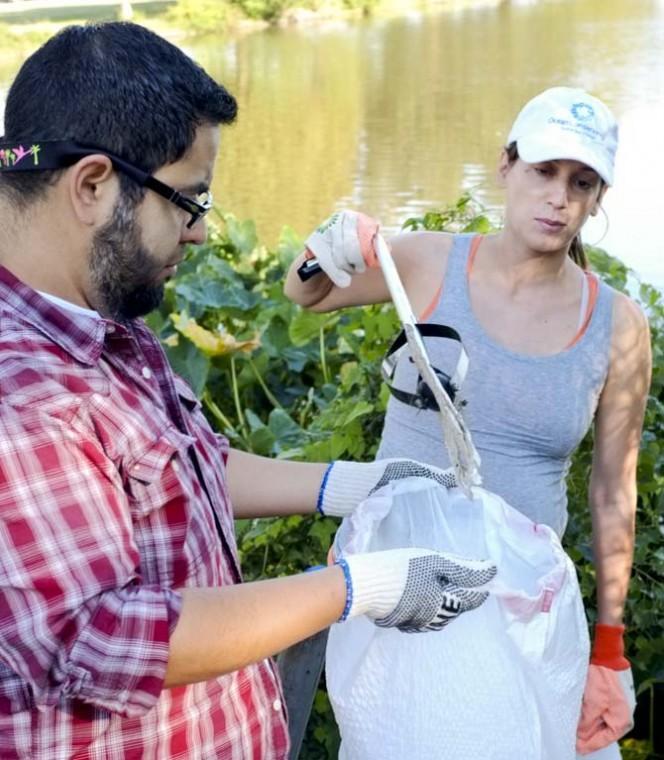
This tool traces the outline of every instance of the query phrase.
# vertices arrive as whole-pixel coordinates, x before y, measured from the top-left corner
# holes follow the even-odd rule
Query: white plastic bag
[[[576,574],[555,533],[546,526],[536,525],[495,495],[477,487],[472,502],[458,489],[447,490],[424,478],[393,482],[368,499],[342,525],[335,540],[335,555],[409,546],[424,547],[476,558],[491,558],[499,568],[488,601],[475,611],[464,614],[437,633],[411,634],[380,628],[363,617],[332,627],[328,641],[326,669],[327,688],[342,737],[341,759],[348,760],[574,760],[576,734],[589,654],[588,634]]]

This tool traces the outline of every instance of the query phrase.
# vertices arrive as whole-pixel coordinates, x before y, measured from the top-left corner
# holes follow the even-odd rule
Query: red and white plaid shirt
[[[0,267],[0,758],[125,760],[274,759],[288,755],[288,737],[280,684],[269,660],[209,682],[163,690],[170,637],[182,607],[177,588],[222,586],[240,582],[232,514],[224,479],[227,441],[212,431],[188,385],[171,372],[158,341],[140,320],[126,326],[52,303]]]

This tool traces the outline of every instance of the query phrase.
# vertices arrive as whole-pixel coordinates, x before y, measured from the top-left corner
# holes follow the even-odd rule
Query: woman
[[[606,188],[612,184],[617,135],[616,121],[604,103],[578,89],[556,87],[539,94],[524,107],[514,123],[499,161],[498,176],[506,197],[503,230],[487,237],[428,232],[404,233],[390,240],[394,258],[414,309],[423,321],[450,325],[461,334],[471,365],[460,395],[468,402],[464,412],[482,461],[483,485],[537,522],[547,523],[562,536],[567,520],[566,476],[572,454],[594,422],[594,449],[590,489],[598,605],[597,623],[576,748],[583,754],[608,746],[630,728],[633,708],[630,698],[631,671],[623,653],[623,616],[633,552],[637,456],[651,369],[648,322],[638,305],[588,272],[579,233],[589,216],[598,213]],[[284,290],[291,299],[317,312],[389,300],[382,274],[376,267],[372,243],[378,225],[364,216],[345,211],[333,217],[307,240],[308,252],[293,263]],[[424,411],[393,398],[389,404],[378,457],[407,456],[444,467],[448,465],[434,411]],[[446,341],[427,342],[433,365],[451,376],[455,364],[454,345],[445,346]],[[418,373],[405,358],[398,364],[394,385],[414,394]],[[325,273],[301,283],[296,271],[313,252]],[[616,745],[601,756],[620,756]]]

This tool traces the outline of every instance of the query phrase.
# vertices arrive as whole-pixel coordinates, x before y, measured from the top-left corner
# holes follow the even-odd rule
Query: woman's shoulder
[[[648,320],[645,312],[641,304],[625,293],[617,289],[603,281],[602,287],[606,288],[612,297],[613,323],[613,329],[614,333],[626,333],[631,334],[649,330]]]
[[[390,245],[394,251],[402,251],[416,252],[419,254],[431,253],[439,256],[449,254],[454,242],[456,235],[452,233],[439,231],[418,230],[416,231],[406,231],[398,233],[390,238]]]
[[[403,283],[415,313],[420,314],[428,307],[442,286],[456,235],[447,232],[425,231],[402,232],[390,239],[390,247],[402,277]]]
[[[632,362],[637,363],[648,360],[650,348],[650,330],[647,316],[642,306],[628,295],[606,284],[613,296],[612,307],[612,335],[611,339],[612,353],[612,363],[619,359],[621,361],[630,356]]]
[[[418,270],[427,272],[431,275],[445,272],[448,260],[455,245],[462,240],[472,238],[468,235],[458,235],[450,232],[428,231],[408,231],[399,233],[390,239],[390,247],[396,260],[408,261],[408,268],[415,266]]]

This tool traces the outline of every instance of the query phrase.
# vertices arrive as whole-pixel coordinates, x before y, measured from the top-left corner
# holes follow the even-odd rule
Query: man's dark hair
[[[197,127],[233,122],[237,111],[236,100],[197,64],[175,46],[136,23],[110,23],[67,27],[49,40],[23,63],[9,91],[6,103],[4,141],[28,144],[50,140],[70,140],[107,149],[149,172],[181,158],[193,143]],[[24,206],[42,196],[48,186],[57,180],[60,171],[10,173],[0,174],[0,185],[15,203]],[[124,191],[137,201],[144,191],[121,173],[120,179]]]

